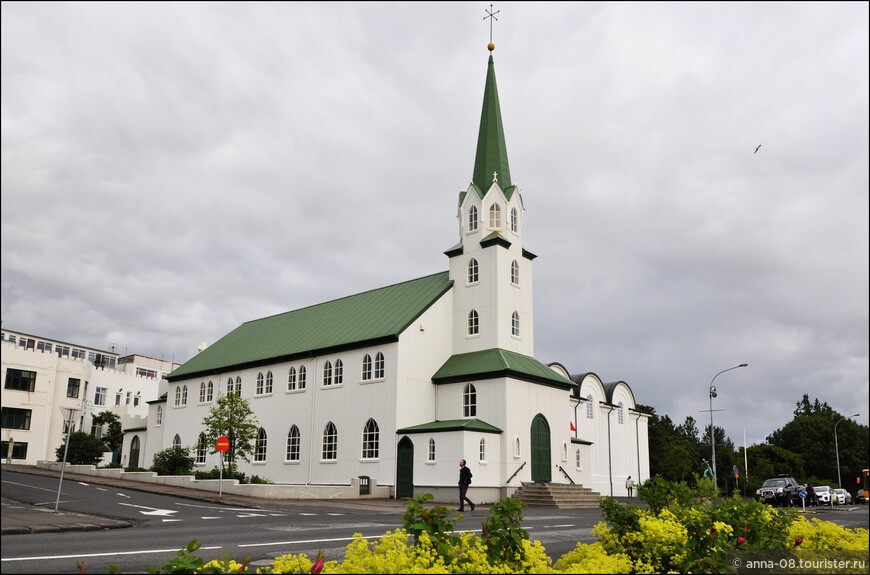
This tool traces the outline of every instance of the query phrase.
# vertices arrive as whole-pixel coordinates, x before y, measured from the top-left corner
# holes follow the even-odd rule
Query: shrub
[[[179,446],[175,446],[163,450],[155,454],[151,470],[161,475],[191,475],[194,467],[194,459],[190,454],[190,450]]]
[[[66,440],[56,449],[56,460],[60,462],[64,461],[64,456],[66,453],[66,462],[75,465],[97,465],[101,460],[105,449],[102,440],[86,432],[79,431],[68,435],[68,449]]]

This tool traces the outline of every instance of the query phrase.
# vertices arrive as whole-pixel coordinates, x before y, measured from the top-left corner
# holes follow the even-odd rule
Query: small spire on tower
[[[492,40],[492,24],[493,20],[497,20],[496,16],[501,10],[494,11],[492,10],[493,6],[491,3],[489,10],[485,9],[487,15],[482,19],[490,19],[490,41],[487,47],[490,52],[494,52],[495,46]]]

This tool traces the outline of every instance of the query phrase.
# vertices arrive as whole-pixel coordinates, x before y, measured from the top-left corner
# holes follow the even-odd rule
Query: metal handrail
[[[507,479],[506,483],[510,483],[511,480],[522,470],[526,463],[525,460],[520,467]]]
[[[567,472],[563,469],[561,465],[556,466],[565,476],[570,482],[571,484],[575,484],[574,480],[573,480]]]

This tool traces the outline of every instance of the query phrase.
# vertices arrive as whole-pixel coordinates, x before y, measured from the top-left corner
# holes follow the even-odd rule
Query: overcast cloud
[[[40,3],[2,2],[2,327],[80,344],[184,362],[202,341],[211,343],[246,321],[447,270],[445,251],[458,241],[457,198],[471,180],[488,53],[487,3]],[[687,415],[708,424],[708,386],[717,372],[746,361],[750,366],[718,376],[714,420],[737,445],[758,443],[787,422],[804,393],[868,424],[868,155],[868,2],[586,3],[507,3],[495,4],[494,58],[511,171],[525,201],[524,247],[539,256],[534,263],[535,357],[632,386],[637,400],[681,423]]]

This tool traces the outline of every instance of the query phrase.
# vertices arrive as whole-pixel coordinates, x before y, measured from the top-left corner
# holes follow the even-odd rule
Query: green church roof
[[[486,433],[501,434],[502,430],[492,425],[477,419],[460,419],[454,420],[435,421],[423,424],[412,426],[397,430],[396,433],[412,434],[417,433],[427,433],[453,431],[473,431]]]
[[[168,376],[169,381],[213,374],[252,366],[296,359],[335,350],[348,349],[385,342],[397,341],[401,333],[453,285],[446,271],[436,274],[300,309],[244,323],[192,358]]]
[[[432,379],[435,384],[443,384],[500,377],[509,377],[568,390],[575,387],[574,383],[532,357],[501,349],[490,349],[451,356],[447,361],[435,374]]]
[[[505,191],[512,187],[502,120],[496,82],[493,57],[490,53],[485,84],[484,96],[472,183],[475,185],[479,194],[485,193],[491,186],[495,172],[500,187]]]

